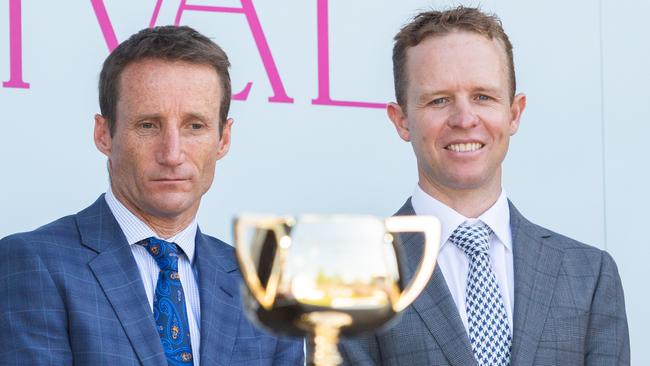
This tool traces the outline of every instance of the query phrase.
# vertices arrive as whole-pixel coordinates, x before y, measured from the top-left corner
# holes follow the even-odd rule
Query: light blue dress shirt
[[[153,300],[159,272],[159,267],[154,259],[143,246],[136,244],[144,239],[158,236],[155,232],[141,220],[126,208],[115,196],[109,186],[105,196],[106,201],[112,213],[116,219],[125,236],[134,256],[141,276],[148,301],[153,313]],[[197,223],[196,217],[186,228],[169,238],[159,238],[166,241],[176,243],[183,251],[185,255],[179,256],[178,266],[180,278],[185,296],[194,365],[200,365],[200,305],[199,292],[192,266],[194,258]]]

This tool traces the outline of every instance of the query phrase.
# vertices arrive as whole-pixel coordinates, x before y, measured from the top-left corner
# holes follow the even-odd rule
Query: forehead
[[[408,49],[406,55],[406,71],[410,86],[417,86],[422,83],[433,83],[454,84],[459,87],[465,84],[489,84],[493,87],[508,87],[507,58],[505,48],[500,41],[495,38],[491,39],[481,34],[463,31],[455,31],[448,34],[426,38],[417,45]]]
[[[216,70],[212,66],[179,61],[169,61],[154,59],[147,59],[134,62],[126,66],[120,76],[118,94],[118,113],[122,107],[142,109],[154,109],[167,108],[174,105],[189,108],[214,109],[218,112],[220,98],[223,93]]]

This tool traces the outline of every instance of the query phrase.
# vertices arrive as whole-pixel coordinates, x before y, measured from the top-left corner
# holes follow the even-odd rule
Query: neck
[[[482,187],[478,189],[451,189],[430,184],[424,180],[420,179],[419,184],[420,188],[426,193],[464,216],[468,218],[477,218],[491,207],[492,207],[499,197],[501,193],[501,187],[500,182],[490,187]]]
[[[155,235],[162,239],[167,239],[173,236],[188,227],[195,216],[184,217],[164,218],[148,216],[144,216],[139,213],[131,211],[157,234]]]
[[[168,239],[188,227],[194,219],[198,210],[198,206],[177,215],[162,215],[150,214],[145,210],[133,204],[121,196],[120,193],[113,189],[113,193],[118,201],[123,205],[134,215],[143,222],[151,229],[155,232],[157,237],[161,239]]]

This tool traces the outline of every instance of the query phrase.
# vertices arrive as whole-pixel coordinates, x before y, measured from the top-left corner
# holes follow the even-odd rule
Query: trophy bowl
[[[296,217],[241,215],[234,222],[235,247],[246,289],[244,299],[247,315],[255,322],[277,334],[292,336],[307,336],[307,364],[322,366],[339,364],[341,360],[337,347],[339,335],[348,336],[377,329],[387,324],[416,299],[429,280],[434,268],[440,240],[440,222],[433,216],[396,216],[383,219],[371,216],[353,215],[304,215]],[[423,232],[425,236],[422,260],[409,282],[405,284],[404,265],[401,261],[401,249],[393,234],[401,232]]]

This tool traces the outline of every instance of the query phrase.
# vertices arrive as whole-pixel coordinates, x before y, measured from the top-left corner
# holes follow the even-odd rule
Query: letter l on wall
[[[336,100],[331,99],[330,88],[329,49],[328,0],[317,0],[317,16],[318,56],[318,97],[312,100],[312,104],[317,105],[345,106],[349,107],[372,108],[377,108],[381,109],[386,108],[386,104],[380,103]]]

